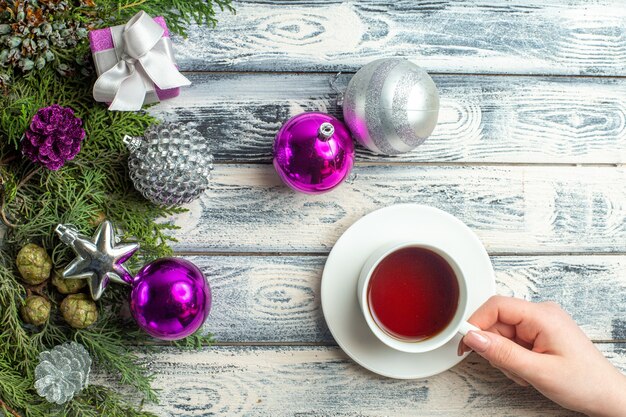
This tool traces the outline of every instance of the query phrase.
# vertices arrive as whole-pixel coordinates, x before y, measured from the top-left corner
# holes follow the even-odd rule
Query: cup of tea
[[[361,309],[369,327],[376,337],[390,347],[403,352],[420,353],[431,351],[442,346],[459,333],[465,335],[469,330],[480,330],[465,320],[467,305],[467,279],[462,270],[452,257],[441,248],[419,242],[396,242],[381,247],[368,258],[363,267],[360,274],[357,293]]]

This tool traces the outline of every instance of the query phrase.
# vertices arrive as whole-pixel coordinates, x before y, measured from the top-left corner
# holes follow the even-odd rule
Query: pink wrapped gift
[[[89,35],[91,49],[97,73],[99,77],[94,86],[94,97],[97,101],[110,103],[109,109],[131,111],[140,109],[143,104],[153,103],[178,96],[180,91],[180,86],[191,84],[177,69],[168,30],[164,18],[159,16],[153,19],[143,11],[133,17],[127,24],[91,31]]]

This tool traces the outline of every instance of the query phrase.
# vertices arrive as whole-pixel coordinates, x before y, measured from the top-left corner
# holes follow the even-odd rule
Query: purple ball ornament
[[[294,190],[309,194],[318,194],[332,190],[348,177],[354,163],[354,144],[348,129],[342,122],[330,115],[317,112],[307,112],[293,117],[286,122],[277,133],[274,144],[274,155],[273,164],[283,182]]]
[[[192,263],[186,260],[178,258],[160,258],[146,265],[138,272],[133,281],[130,296],[130,307],[131,313],[140,328],[152,336],[164,340],[175,340],[184,338],[192,334],[201,327],[208,315],[211,307],[211,290],[201,270]]]

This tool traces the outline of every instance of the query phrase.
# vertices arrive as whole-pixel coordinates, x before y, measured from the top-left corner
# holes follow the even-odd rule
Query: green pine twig
[[[60,316],[59,305],[63,297],[50,285],[43,285],[43,292],[51,300],[52,310],[48,323],[38,328],[24,325],[20,317],[20,310],[26,291],[19,279],[15,264],[16,252],[27,243],[35,243],[44,247],[52,257],[55,268],[62,268],[74,255],[71,249],[59,242],[52,230],[58,223],[71,223],[88,236],[104,216],[125,231],[124,239],[135,239],[141,243],[141,252],[127,264],[136,270],[141,263],[173,253],[168,244],[175,240],[168,234],[176,227],[162,220],[185,210],[152,205],[138,194],[129,179],[127,164],[128,152],[121,139],[126,135],[141,136],[148,125],[158,122],[146,112],[109,112],[104,105],[94,103],[90,91],[96,76],[90,61],[85,59],[89,54],[88,41],[82,40],[73,48],[52,48],[55,60],[40,70],[26,72],[13,68],[1,68],[0,76],[0,219],[10,227],[4,235],[0,250],[0,411],[13,416],[41,417],[53,415],[78,416],[146,417],[153,415],[141,410],[143,400],[156,401],[156,393],[151,385],[153,377],[136,351],[139,344],[148,351],[154,347],[146,346],[147,337],[120,316],[119,310],[127,298],[127,289],[112,287],[99,302],[99,319],[91,328],[80,330],[70,328]],[[118,377],[120,382],[140,394],[139,406],[124,394],[101,386],[90,386],[71,401],[61,406],[50,404],[34,391],[34,371],[40,352],[70,340],[76,340],[88,348],[97,369]],[[215,26],[217,10],[235,12],[229,0],[97,0],[94,6],[76,4],[62,13],[44,16],[44,20],[62,23],[79,22],[90,29],[123,23],[140,10],[165,18],[171,33],[186,35],[186,30],[192,23]],[[83,120],[87,136],[77,157],[56,173],[38,168],[21,156],[20,141],[36,110],[52,104],[72,107]],[[179,348],[199,348],[213,344],[212,336],[199,333],[172,344]],[[11,15],[1,14],[0,24],[10,23]]]
[[[232,0],[215,0],[211,1],[201,0],[107,0],[103,3],[99,3],[110,13],[112,19],[120,21],[125,21],[137,12],[142,10],[154,17],[160,15],[164,17],[170,31],[186,37],[189,23],[194,22],[199,25],[206,25],[214,27],[217,23],[217,12],[216,7],[221,12],[225,12],[235,13],[235,9],[232,5]]]

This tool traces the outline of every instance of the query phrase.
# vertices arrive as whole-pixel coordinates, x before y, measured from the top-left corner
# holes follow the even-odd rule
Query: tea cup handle
[[[470,331],[478,331],[482,330],[477,327],[466,321],[463,321],[460,326],[458,332],[464,336]]]

